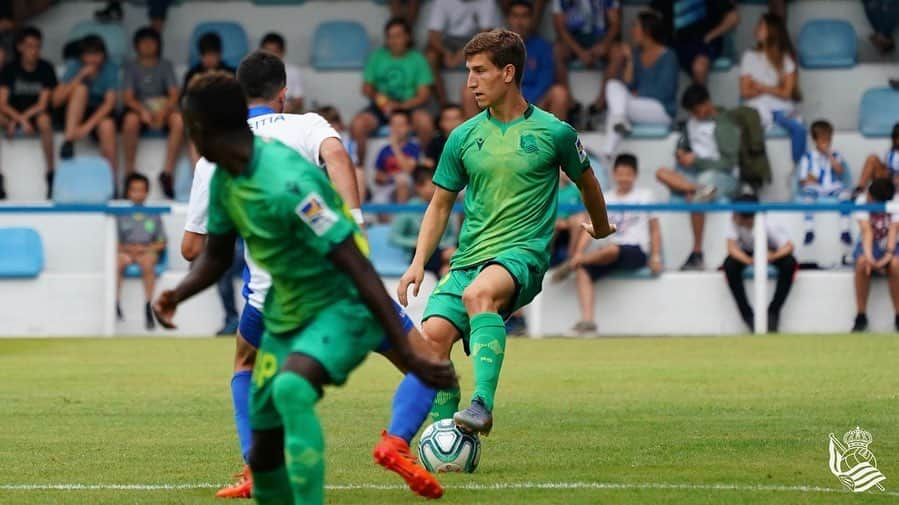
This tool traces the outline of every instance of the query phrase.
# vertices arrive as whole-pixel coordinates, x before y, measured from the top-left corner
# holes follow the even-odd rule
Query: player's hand
[[[403,356],[407,371],[413,373],[423,382],[429,386],[439,390],[452,389],[458,388],[458,379],[451,361],[447,360],[433,361],[410,351],[409,353]]]
[[[410,285],[413,285],[413,296],[418,297],[420,289],[420,287],[424,277],[424,268],[412,264],[403,275],[400,279],[397,289],[397,294],[399,301],[403,307],[408,307],[408,290]]]
[[[601,239],[607,237],[611,235],[616,232],[616,226],[610,222],[607,229],[600,230],[596,230],[591,222],[582,222],[581,226],[589,235],[595,239]]]
[[[175,329],[176,327],[172,320],[178,303],[177,303],[174,290],[166,290],[159,295],[153,305],[153,311],[159,323],[166,329]]]
[[[28,135],[32,135],[36,132],[32,125],[30,121],[26,119],[25,119],[19,123],[20,127],[21,127],[24,134]]]

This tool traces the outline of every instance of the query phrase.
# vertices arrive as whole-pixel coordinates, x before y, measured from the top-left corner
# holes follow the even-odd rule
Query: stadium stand
[[[44,268],[44,257],[43,246],[40,235],[32,228],[17,227],[15,228],[0,228],[0,279],[25,278],[36,278]]]
[[[899,122],[899,91],[884,87],[871,89],[865,92],[860,103],[858,114],[859,122],[858,129],[865,137],[890,137],[893,125]]]
[[[239,65],[240,61],[249,51],[249,44],[246,31],[241,24],[233,21],[207,21],[199,24],[195,27],[191,35],[189,65],[196,65],[201,60],[197,46],[197,42],[202,35],[209,32],[216,32],[222,38],[222,61],[230,67],[235,68]]]
[[[155,273],[156,277],[160,277],[168,268],[168,252],[164,249],[159,255],[155,269]],[[128,278],[141,278],[141,273],[140,268],[136,263],[132,263],[125,268],[124,272],[124,276]]]
[[[810,21],[803,26],[799,34],[797,46],[800,64],[806,68],[851,68],[857,63],[856,34],[851,24],[845,21],[836,19],[819,19]]]
[[[55,203],[76,204],[104,204],[113,197],[114,182],[111,169],[108,162],[101,156],[79,156],[73,159],[61,161],[57,169],[54,181],[53,194]]]
[[[370,258],[378,274],[384,277],[400,277],[405,271],[409,263],[409,257],[407,252],[403,249],[393,245],[389,241],[390,229],[390,225],[372,225],[366,229],[366,233],[371,249],[371,254]]]
[[[361,70],[365,64],[365,60],[371,50],[371,44],[364,27],[357,22],[348,20],[322,22],[316,29],[313,37],[311,65],[317,70]]]

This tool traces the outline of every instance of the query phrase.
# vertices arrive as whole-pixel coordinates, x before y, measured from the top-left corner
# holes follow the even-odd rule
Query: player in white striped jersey
[[[813,202],[826,197],[848,202],[851,198],[851,183],[846,182],[849,171],[848,164],[841,154],[832,148],[833,126],[827,121],[820,120],[813,122],[810,129],[814,147],[803,154],[799,161],[797,169],[800,187],[800,196],[804,201]],[[846,248],[851,247],[852,241],[849,229],[850,225],[849,214],[844,212],[841,216],[841,228],[840,239]],[[804,241],[805,245],[811,244],[815,238],[813,213],[805,213],[806,231]]]

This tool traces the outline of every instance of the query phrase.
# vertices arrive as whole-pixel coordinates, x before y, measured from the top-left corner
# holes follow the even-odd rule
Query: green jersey
[[[500,123],[485,110],[453,130],[448,139],[434,177],[435,184],[449,191],[458,192],[467,187],[464,199],[465,220],[460,234],[459,247],[451,261],[452,268],[462,268],[490,260],[512,248],[524,250],[548,266],[550,245],[556,217],[560,166],[573,181],[578,181],[583,172],[589,168],[589,161],[574,129],[551,114],[531,105],[522,116],[508,123]]]
[[[341,300],[357,296],[356,289],[349,277],[335,267],[325,256],[348,236],[354,236],[363,253],[367,254],[368,247],[348,209],[323,172],[295,151],[278,141],[255,137],[252,160],[244,173],[234,177],[223,169],[216,169],[211,179],[208,216],[208,234],[224,234],[236,231],[244,240],[251,258],[272,276],[272,285],[264,304],[263,315],[266,327],[274,334],[288,332],[304,325],[323,309]]]
[[[401,57],[394,57],[387,48],[380,48],[370,55],[364,67],[363,76],[364,82],[373,85],[377,91],[396,101],[405,101],[415,97],[420,87],[433,85],[433,75],[426,59],[422,53],[415,49],[410,49]]]

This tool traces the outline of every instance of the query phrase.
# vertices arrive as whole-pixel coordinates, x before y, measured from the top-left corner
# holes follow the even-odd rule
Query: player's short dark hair
[[[512,8],[517,7],[527,7],[532,15],[534,12],[534,5],[532,1],[528,0],[511,0],[508,4],[507,11],[511,11]]]
[[[133,183],[138,182],[143,182],[147,189],[149,190],[150,186],[149,178],[140,173],[134,172],[129,174],[128,174],[124,182],[124,186],[126,193],[130,190]]]
[[[507,29],[495,29],[490,31],[477,34],[464,46],[464,58],[468,59],[472,56],[483,53],[487,55],[489,60],[496,66],[501,69],[511,64],[515,70],[515,84],[520,87],[526,58],[526,51],[522,38],[517,34]]]
[[[626,166],[632,168],[635,173],[638,172],[638,161],[636,156],[630,153],[620,153],[615,159],[613,165],[613,171],[620,166]]]
[[[221,54],[223,50],[222,47],[222,39],[216,32],[206,32],[197,40],[197,48],[200,55],[204,55],[208,53],[217,53]]]
[[[414,169],[412,175],[414,185],[420,185],[432,180],[434,175],[434,170],[424,165],[418,164]]]
[[[390,114],[390,118],[397,116],[401,116],[405,117],[408,122],[411,122],[411,114],[409,110],[401,108],[397,108],[392,110]]]
[[[150,26],[145,26],[138,29],[133,36],[133,45],[136,49],[140,42],[145,39],[151,39],[155,41],[157,46],[157,56],[161,55],[162,47],[162,40],[158,31]]]
[[[272,101],[286,85],[286,72],[284,62],[276,55],[264,50],[257,50],[247,56],[241,61],[236,73],[237,79],[243,89],[246,96],[249,100],[261,99]]]
[[[656,42],[661,44],[665,44],[668,37],[666,27],[662,16],[657,11],[646,9],[638,13],[637,20],[643,33],[648,36]]]
[[[338,123],[342,123],[342,120],[338,110],[334,106],[328,105],[320,107],[316,110],[316,113],[323,117],[327,121],[332,124]]]
[[[105,44],[102,38],[95,34],[90,34],[82,38],[79,44],[79,54],[94,53],[101,53],[105,55],[107,54]]]
[[[248,127],[246,121],[248,107],[246,98],[240,84],[234,76],[224,71],[212,71],[194,76],[189,83],[183,101],[183,109],[190,114],[199,116],[204,126],[210,130],[219,131],[230,131],[243,129]]]
[[[16,44],[22,43],[25,39],[30,37],[35,38],[39,40],[43,40],[42,33],[38,28],[32,25],[30,25],[25,27],[21,30],[16,38]]]
[[[286,45],[284,37],[280,34],[276,32],[269,32],[263,36],[260,43],[260,47],[270,44],[273,44],[279,47],[281,51],[285,50]]]
[[[868,188],[869,195],[877,202],[885,202],[893,199],[896,191],[895,185],[891,177],[885,177],[883,178],[877,178],[873,180]]]
[[[710,100],[710,95],[707,88],[703,84],[693,83],[685,90],[682,96],[681,103],[682,107],[688,111],[690,111],[697,106],[701,105]]]
[[[823,136],[832,137],[834,130],[833,125],[829,122],[825,120],[816,120],[810,125],[811,139],[816,140]]]
[[[734,198],[733,202],[736,203],[753,204],[757,204],[759,201],[757,196],[753,194],[749,193],[743,193]],[[753,217],[755,213],[749,212],[739,212],[736,214],[740,217],[746,218]]]

